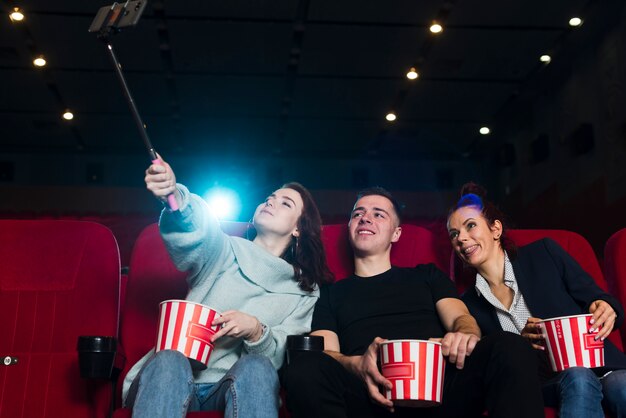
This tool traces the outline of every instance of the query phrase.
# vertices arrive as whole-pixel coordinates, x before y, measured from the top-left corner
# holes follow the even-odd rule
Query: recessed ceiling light
[[[43,56],[39,56],[33,60],[33,64],[38,67],[44,67],[47,63],[47,62]]]
[[[577,27],[581,25],[582,23],[582,19],[578,17],[574,17],[569,20],[569,25],[573,27]]]
[[[62,114],[63,119],[68,120],[68,121],[73,119],[74,118],[74,114],[69,110],[67,110]]]
[[[484,135],[488,135],[491,132],[489,128],[485,126],[484,126],[479,129],[480,134]]]
[[[441,25],[437,23],[435,23],[430,26],[430,30],[431,32],[436,34],[441,33],[443,29]]]
[[[387,114],[385,118],[386,118],[387,121],[391,122],[395,121],[397,117],[396,117],[395,113],[391,112]]]
[[[24,18],[25,17],[23,13],[19,7],[15,7],[11,13],[9,15],[11,21],[16,22],[21,22]]]
[[[412,67],[407,73],[406,76],[408,79],[413,80],[417,79],[419,76],[415,68]]]
[[[539,57],[540,61],[546,64],[550,63],[551,61],[551,56],[546,54],[547,55],[543,55]]]

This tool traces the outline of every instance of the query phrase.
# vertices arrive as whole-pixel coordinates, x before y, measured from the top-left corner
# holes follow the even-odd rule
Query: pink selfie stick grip
[[[178,211],[179,209],[174,193],[167,195],[167,197],[168,205],[172,211]],[[157,158],[157,159],[152,160],[152,163],[156,165],[163,165],[161,160]]]

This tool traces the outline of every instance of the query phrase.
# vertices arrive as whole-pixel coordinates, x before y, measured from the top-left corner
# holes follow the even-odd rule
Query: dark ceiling
[[[478,127],[496,124],[499,112],[559,61],[568,60],[565,45],[588,42],[584,34],[606,30],[600,22],[585,21],[581,28],[569,28],[568,20],[602,7],[608,13],[621,2],[577,0],[469,0],[447,1],[401,0],[217,0],[154,1],[149,2],[138,26],[114,36],[113,44],[153,143],[162,154],[192,155],[205,152],[257,156],[367,157],[372,156],[452,160],[470,157],[487,139],[479,139]],[[4,152],[108,153],[133,154],[142,152],[142,144],[103,45],[87,30],[98,9],[108,2],[88,0],[25,0],[1,2],[4,17],[0,21],[0,72],[3,81],[0,106],[1,146]],[[7,15],[15,5],[24,9],[27,18],[21,23],[12,23]],[[43,69],[32,66],[32,59],[42,53],[49,64]],[[404,74],[414,65],[420,72],[419,80],[409,81]],[[435,20],[445,27],[440,35],[430,34],[429,26]],[[75,119],[68,123],[60,118],[66,107],[74,111]],[[539,56],[548,52],[554,56],[549,67],[539,62]],[[394,110],[399,118],[391,124],[384,119],[388,111]]]

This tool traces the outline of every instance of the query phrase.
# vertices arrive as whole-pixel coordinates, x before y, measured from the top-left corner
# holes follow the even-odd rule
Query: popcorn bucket
[[[201,370],[206,369],[213,346],[209,338],[219,330],[219,326],[210,326],[215,317],[220,315],[217,311],[209,307],[196,303],[183,300],[167,300],[160,303],[159,324],[156,347],[156,352],[169,349],[178,351],[188,357],[194,370]]]
[[[381,344],[379,355],[383,376],[392,382],[392,389],[383,388],[383,394],[397,406],[423,407],[440,405],[442,401],[445,363],[441,351],[441,344],[438,342],[422,340],[390,340]]]
[[[546,319],[538,323],[545,341],[553,372],[562,371],[570,367],[584,367],[591,368],[604,366],[604,341],[594,339],[598,330],[589,333],[591,314],[584,314]]]

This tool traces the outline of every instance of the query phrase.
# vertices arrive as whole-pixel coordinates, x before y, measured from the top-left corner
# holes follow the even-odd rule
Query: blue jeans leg
[[[132,418],[184,418],[186,414],[195,390],[192,371],[188,359],[179,352],[171,350],[164,350],[156,353],[143,367],[130,389],[127,401],[128,406],[133,408]]]
[[[626,418],[626,370],[615,370],[605,377],[601,379],[604,395],[603,405],[612,413],[615,418]]]
[[[278,416],[279,403],[278,399],[279,385],[277,372],[267,357],[253,354],[243,356],[237,361],[220,381],[214,384],[197,384],[197,396],[193,396],[189,411],[224,410],[224,418],[274,418]]]
[[[556,395],[559,401],[559,417],[564,418],[604,418],[604,414],[602,408],[602,386],[599,379],[592,370],[581,367],[574,367],[565,370],[549,381],[543,386],[544,396],[547,400]]]

